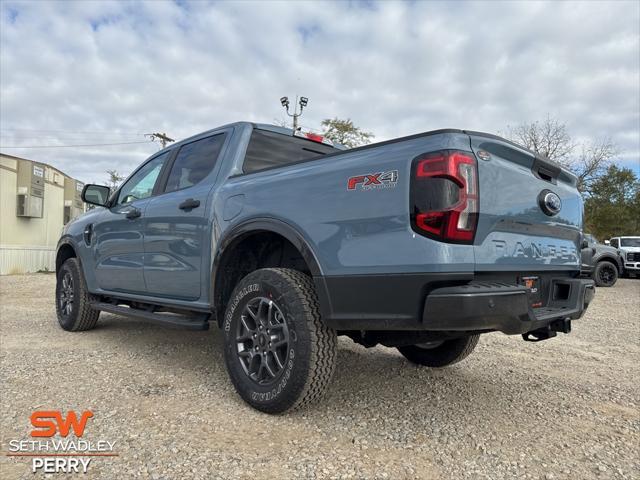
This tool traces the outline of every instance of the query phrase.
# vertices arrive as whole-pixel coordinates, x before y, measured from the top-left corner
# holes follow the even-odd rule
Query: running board
[[[208,330],[209,326],[208,320],[210,315],[205,313],[195,314],[192,316],[186,316],[168,313],[159,313],[101,302],[91,303],[92,308],[109,313],[142,319],[154,323],[160,324],[171,327],[192,330]]]

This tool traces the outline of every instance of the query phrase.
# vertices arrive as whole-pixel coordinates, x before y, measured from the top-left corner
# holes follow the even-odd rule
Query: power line
[[[66,144],[104,143],[136,141],[142,141],[141,136],[125,135],[116,136],[83,134],[84,135],[56,134],[23,134],[7,135],[0,133],[0,143],[14,144],[18,143],[29,144],[43,143],[44,144],[51,144],[55,143]]]
[[[10,148],[14,149],[29,148],[29,149],[36,148],[70,148],[87,147],[110,146],[124,145],[139,144],[146,144],[153,143],[150,141],[136,141],[134,142],[108,143],[98,144],[90,144],[68,145],[58,145],[36,146],[4,146],[0,145],[0,148],[4,148],[6,149]]]
[[[45,129],[32,129],[0,128],[0,131],[27,132],[38,132],[59,133],[82,134],[98,134],[102,135],[106,134],[123,135],[135,135],[140,136],[145,134],[141,132],[125,132],[103,131],[89,131],[67,130]]]

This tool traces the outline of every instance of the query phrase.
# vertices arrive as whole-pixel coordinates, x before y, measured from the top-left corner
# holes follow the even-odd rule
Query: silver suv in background
[[[640,236],[622,236],[620,237],[614,237],[609,240],[609,243],[612,247],[617,248],[623,261],[624,273],[634,277],[640,273]]]

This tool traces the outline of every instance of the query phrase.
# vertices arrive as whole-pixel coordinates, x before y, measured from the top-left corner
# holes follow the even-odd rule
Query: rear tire
[[[612,287],[616,282],[618,278],[618,270],[616,266],[612,263],[608,261],[600,261],[596,266],[594,273],[594,279],[598,287]]]
[[[397,348],[401,354],[411,362],[418,365],[436,368],[448,366],[461,361],[470,355],[477,345],[479,339],[479,335],[471,335],[469,336],[425,344],[412,345]]]
[[[86,331],[94,328],[98,320],[100,312],[92,308],[90,304],[91,296],[86,287],[86,285],[80,264],[77,258],[68,258],[60,268],[57,275],[56,294],[56,310],[58,322],[63,329],[67,331]]]
[[[242,398],[255,409],[272,414],[303,407],[320,400],[329,385],[335,366],[337,347],[336,332],[324,325],[320,317],[319,305],[312,278],[292,269],[268,268],[251,272],[239,282],[231,296],[226,310],[223,327],[224,335],[224,355],[226,367],[234,387]]]

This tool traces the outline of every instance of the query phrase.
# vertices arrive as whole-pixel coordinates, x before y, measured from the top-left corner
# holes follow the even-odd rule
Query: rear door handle
[[[139,209],[135,208],[132,208],[127,211],[125,216],[126,216],[127,219],[135,219],[141,216],[141,212]]]
[[[200,201],[192,198],[190,198],[180,203],[179,208],[182,210],[190,210],[196,208],[200,206]]]

